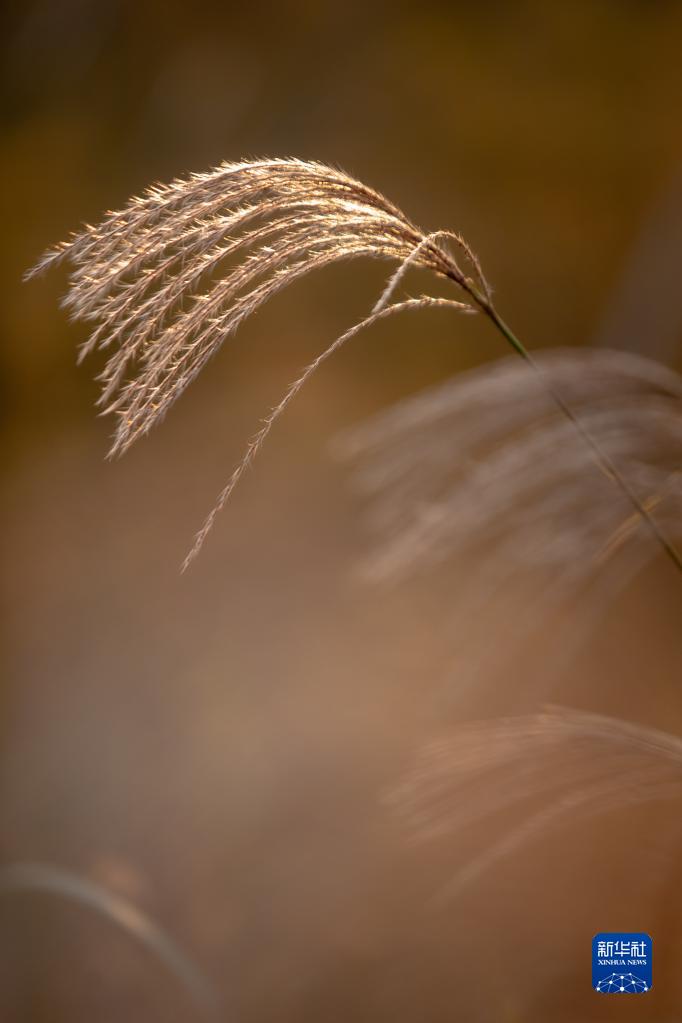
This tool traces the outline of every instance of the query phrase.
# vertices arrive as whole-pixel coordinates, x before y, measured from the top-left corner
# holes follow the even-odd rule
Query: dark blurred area
[[[682,5],[670,2],[269,4],[38,0],[4,8],[2,359],[5,665],[0,760],[1,861],[51,863],[123,895],[162,926],[220,990],[224,1020],[559,1021],[615,1019],[624,1009],[590,990],[590,939],[599,930],[647,931],[654,939],[654,989],[624,1012],[662,1023],[682,1019],[682,897],[680,807],[667,801],[628,814],[607,812],[551,831],[492,869],[452,904],[435,907],[431,895],[448,877],[448,849],[413,849],[383,797],[431,734],[470,718],[533,712],[544,697],[541,681],[561,654],[550,630],[516,654],[486,688],[453,702],[443,585],[364,585],[355,570],[370,542],[345,467],[330,457],[329,442],[338,432],[403,396],[508,353],[485,322],[432,310],[378,324],[325,365],[288,411],[186,576],[178,570],[195,531],[263,415],[306,362],[373,307],[388,267],[366,262],[331,268],[291,286],[239,332],[150,437],[119,462],[105,462],[110,424],[95,415],[97,357],[77,368],[75,350],[88,333],[59,310],[66,270],[24,285],[20,277],[46,247],[156,181],[248,156],[298,156],[332,163],[381,190],[423,227],[460,230],[480,256],[502,311],[531,349],[599,343],[634,350],[682,370],[682,136]],[[120,928],[68,901],[26,892],[0,899],[0,1020],[28,1022],[199,1019],[177,980]],[[662,556],[609,603],[551,695],[567,704],[682,734],[682,582]]]

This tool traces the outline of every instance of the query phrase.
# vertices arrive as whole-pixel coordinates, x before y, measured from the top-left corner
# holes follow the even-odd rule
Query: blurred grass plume
[[[679,800],[682,790],[682,738],[615,717],[551,705],[543,713],[466,724],[421,749],[414,767],[386,798],[403,820],[415,843],[457,837],[486,819],[513,809],[515,822],[505,827],[500,837],[462,864],[438,895],[438,901],[454,897],[490,867],[558,823],[573,819],[580,814],[593,814],[657,800]]]
[[[650,558],[659,550],[624,497],[614,492],[609,478],[596,471],[590,450],[575,440],[571,423],[558,413],[545,382],[560,392],[640,501],[673,536],[682,522],[682,379],[676,372],[641,356],[609,350],[563,349],[539,353],[534,357],[544,381],[513,358],[475,369],[404,401],[338,437],[333,447],[338,455],[354,464],[354,483],[369,501],[369,518],[379,545],[364,569],[374,580],[394,580],[459,560],[474,547],[478,549],[477,570],[489,566],[498,576],[512,567],[526,571],[551,570],[553,583],[579,584],[617,554],[629,555],[634,542]]]

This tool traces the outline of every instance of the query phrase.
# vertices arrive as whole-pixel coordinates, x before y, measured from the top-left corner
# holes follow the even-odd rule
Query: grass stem
[[[579,418],[549,381],[528,350],[498,313],[490,299],[483,294],[471,279],[467,278],[463,286],[478,307],[488,318],[511,346],[542,380],[544,386],[558,408],[573,424],[578,434],[590,449],[599,468],[619,489],[646,525],[650,533],[663,549],[678,571],[682,574],[682,556],[664,534],[645,506],[639,499],[608,455],[604,452]]]

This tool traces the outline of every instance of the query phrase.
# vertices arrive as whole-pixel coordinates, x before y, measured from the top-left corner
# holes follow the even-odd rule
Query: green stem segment
[[[608,455],[604,453],[595,440],[580,420],[549,381],[525,346],[516,336],[497,312],[489,297],[481,293],[472,280],[466,279],[463,286],[479,308],[490,320],[511,346],[541,378],[546,389],[561,412],[571,421],[579,435],[590,449],[597,464],[604,474],[617,486],[636,512],[644,521],[651,535],[656,539],[680,573],[682,573],[682,557],[660,529],[656,522],[621,475]]]

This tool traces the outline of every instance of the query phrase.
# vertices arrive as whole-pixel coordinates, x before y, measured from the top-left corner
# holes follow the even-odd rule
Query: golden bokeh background
[[[193,535],[261,417],[304,363],[371,308],[386,278],[386,266],[364,262],[330,269],[295,284],[245,326],[148,439],[118,463],[104,461],[110,425],[95,415],[97,357],[77,368],[74,353],[87,332],[59,309],[66,271],[23,285],[21,275],[45,247],[156,181],[242,157],[291,155],[335,163],[387,194],[423,227],[459,229],[480,255],[505,316],[532,349],[613,341],[613,300],[651,223],[672,226],[682,165],[682,4],[660,0],[491,3],[190,3],[122,0],[31,0],[6,8],[2,47],[6,101],[3,117],[2,375],[6,655],[0,757],[1,861],[50,863],[103,883],[160,922],[220,989],[226,1020],[597,1021],[636,1011],[638,1020],[672,1022],[682,1015],[682,893],[679,807],[656,805],[636,817],[609,813],[553,831],[492,870],[455,903],[433,910],[430,896],[447,877],[449,851],[413,850],[382,799],[425,738],[457,719],[442,684],[449,654],[442,600],[424,584],[384,590],[361,584],[355,571],[370,540],[345,467],[330,457],[329,442],[339,431],[405,395],[507,353],[487,324],[433,310],[378,324],[325,365],[282,420],[188,575],[177,571]],[[51,897],[7,897],[0,908],[0,1019],[33,1022],[195,1019],[195,1009],[152,957],[101,919]],[[563,702],[682,733],[681,581],[660,559],[607,609],[556,696]],[[633,1006],[598,998],[590,989],[590,941],[595,930],[646,930],[654,935],[655,989]],[[672,283],[642,308],[643,335],[624,330],[623,345],[682,369],[682,324],[680,227],[654,279]],[[457,712],[463,717],[533,710],[539,695],[523,683],[557,655],[550,633],[511,664],[505,676]]]

